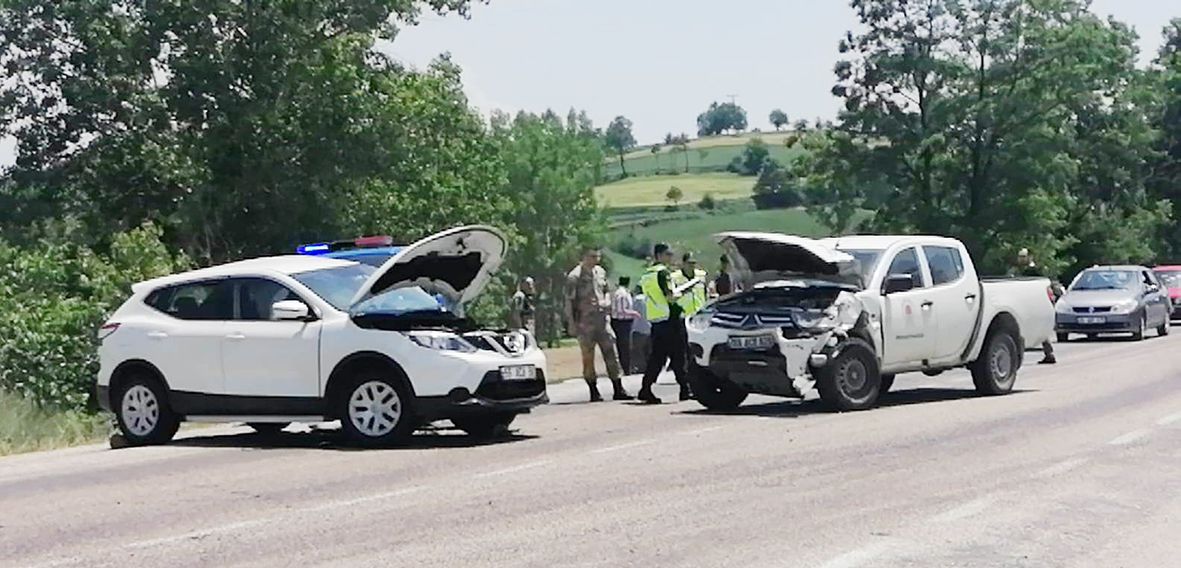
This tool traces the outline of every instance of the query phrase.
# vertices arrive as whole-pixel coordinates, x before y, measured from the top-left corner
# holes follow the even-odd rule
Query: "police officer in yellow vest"
[[[679,288],[695,278],[699,281],[693,287],[683,293],[678,302],[683,310],[683,317],[688,318],[703,308],[707,300],[706,294],[707,278],[707,272],[697,267],[697,263],[692,254],[687,252],[683,256],[681,270],[673,273],[674,286]]]
[[[646,300],[645,309],[652,328],[650,337],[651,348],[639,397],[644,403],[659,404],[663,401],[651,391],[656,378],[670,360],[677,380],[681,388],[681,399],[685,400],[690,397],[685,368],[685,355],[686,343],[684,338],[683,307],[680,303],[681,295],[675,292],[673,270],[668,267],[675,257],[668,244],[660,243],[654,246],[655,264],[649,267],[639,281]]]

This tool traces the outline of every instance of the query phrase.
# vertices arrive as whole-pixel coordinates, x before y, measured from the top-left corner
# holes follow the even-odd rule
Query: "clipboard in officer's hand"
[[[692,288],[703,281],[701,277],[696,277],[681,285],[673,287],[673,291],[675,295],[679,296],[684,294],[684,292]]]

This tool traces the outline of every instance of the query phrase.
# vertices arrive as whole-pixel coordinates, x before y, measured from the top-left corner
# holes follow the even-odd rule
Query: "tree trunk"
[[[618,154],[619,159],[619,163],[622,173],[622,177],[626,178],[628,174],[627,175],[626,168],[624,162],[624,154],[622,150]]]

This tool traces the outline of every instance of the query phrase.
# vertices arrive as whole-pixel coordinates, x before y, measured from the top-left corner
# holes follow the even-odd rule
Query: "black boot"
[[[639,400],[647,404],[662,404],[663,401],[652,392],[650,386],[645,386],[640,391],[638,395]]]
[[[614,379],[612,382],[614,391],[613,400],[618,401],[623,401],[634,400],[634,397],[627,393],[622,383],[622,379]]]
[[[590,393],[590,402],[599,402],[604,401],[601,394],[597,387],[597,384],[593,382],[587,382]]]
[[[693,397],[690,389],[687,384],[682,384],[680,387],[679,400],[684,401],[691,400]]]

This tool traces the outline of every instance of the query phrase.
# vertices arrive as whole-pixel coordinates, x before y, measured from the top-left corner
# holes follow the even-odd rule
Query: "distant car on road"
[[[503,259],[506,239],[493,228],[473,226],[445,231],[400,249],[379,266],[320,255],[290,255],[247,260],[150,280],[132,286],[133,294],[100,329],[98,395],[101,405],[114,413],[122,433],[131,444],[163,443],[171,439],[181,421],[245,422],[261,432],[276,431],[291,422],[314,422],[339,419],[347,436],[362,444],[384,444],[400,440],[428,421],[447,419],[471,434],[482,435],[504,430],[518,414],[546,402],[545,357],[528,332],[481,330],[463,316],[463,307],[484,288]],[[454,309],[445,308],[428,291],[441,293]]]
[[[1078,274],[1065,294],[1056,305],[1056,329],[1059,342],[1068,341],[1071,334],[1084,334],[1093,338],[1102,333],[1131,333],[1136,340],[1144,339],[1149,329],[1154,327],[1161,336],[1169,334],[1171,304],[1166,293],[1153,271],[1143,266],[1119,265],[1091,267]]]
[[[1181,320],[1181,265],[1167,265],[1165,266],[1157,266],[1154,271],[1163,288],[1165,288],[1171,305],[1171,320]]]

